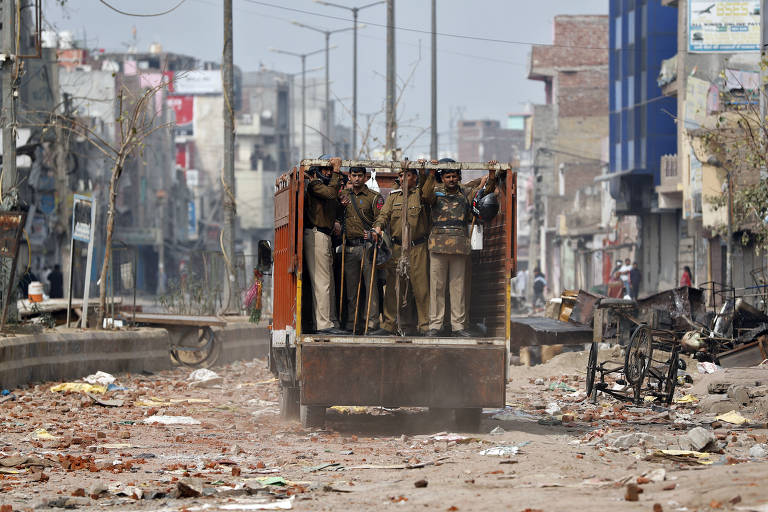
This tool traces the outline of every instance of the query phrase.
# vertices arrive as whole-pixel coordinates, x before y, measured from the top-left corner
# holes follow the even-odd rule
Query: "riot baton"
[[[364,335],[367,335],[368,325],[368,321],[370,314],[371,301],[376,267],[376,260],[377,256],[378,244],[374,244],[373,259],[371,265],[371,277],[368,286],[368,290],[367,309],[365,318],[365,322]]]
[[[341,269],[340,292],[338,314],[339,321],[341,320],[343,308],[344,285],[345,263],[346,234],[345,230],[342,234],[342,250]]]

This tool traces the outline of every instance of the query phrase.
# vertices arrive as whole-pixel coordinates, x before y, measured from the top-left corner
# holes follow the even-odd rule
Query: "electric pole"
[[[436,19],[436,0],[432,0],[431,25],[432,23],[431,32],[431,130],[430,153],[432,159],[438,159],[437,123],[437,71],[436,28],[437,24]]]
[[[301,159],[307,158],[306,151],[306,57],[325,51],[323,48],[312,52],[302,53],[293,52],[274,48],[270,48],[270,51],[277,53],[298,57],[301,59],[301,75],[302,79],[301,86],[302,105],[301,124]]]
[[[352,158],[357,158],[357,67],[357,40],[358,20],[358,14],[360,10],[380,4],[385,3],[385,0],[381,0],[359,7],[350,7],[321,0],[315,0],[315,2],[323,5],[345,9],[351,11],[353,15],[353,79],[352,134]]]
[[[236,282],[235,269],[235,238],[236,204],[234,166],[234,99],[233,76],[233,46],[232,23],[232,0],[223,0],[224,8],[224,33],[222,67],[223,90],[224,96],[223,108],[224,128],[223,175],[223,199],[224,211],[223,242],[222,246],[228,275],[228,284],[229,296],[226,311],[235,312],[239,310],[238,295],[235,289]]]
[[[18,90],[16,76],[18,68],[17,60],[18,50],[15,45],[17,28],[15,23],[16,17],[15,0],[2,0],[2,52],[5,58],[2,63],[2,92],[2,108],[0,115],[3,123],[2,128],[2,142],[3,148],[2,179],[0,183],[2,190],[2,210],[9,210],[16,206],[18,197],[16,189],[17,181],[16,154],[16,108],[18,100]]]
[[[325,133],[322,139],[322,151],[327,154],[332,146],[329,143],[333,141],[332,133],[331,112],[330,91],[329,56],[331,47],[330,44],[330,36],[335,33],[351,30],[355,27],[332,30],[327,30],[312,26],[307,25],[296,21],[291,21],[294,25],[324,34],[325,38],[325,105],[326,109],[325,126]]]
[[[387,50],[386,75],[386,139],[385,157],[392,159],[396,158],[397,138],[396,113],[396,89],[395,85],[396,81],[395,50],[395,0],[387,0],[387,34],[386,38]]]

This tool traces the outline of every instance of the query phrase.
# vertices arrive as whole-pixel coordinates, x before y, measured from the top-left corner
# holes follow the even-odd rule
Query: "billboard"
[[[92,225],[93,217],[92,213],[93,207],[93,199],[88,197],[75,194],[73,201],[72,239],[87,243],[91,242],[92,232]]]
[[[171,96],[166,99],[168,106],[174,110],[176,119],[175,130],[175,135],[180,136],[194,136],[194,97],[189,95],[182,96]]]
[[[733,52],[760,51],[760,0],[689,0],[689,25],[688,40],[689,52]]]
[[[186,71],[176,72],[174,83],[174,94],[181,95],[189,94],[193,95],[200,94],[221,94],[223,89],[222,86],[222,76],[220,70],[192,70]]]

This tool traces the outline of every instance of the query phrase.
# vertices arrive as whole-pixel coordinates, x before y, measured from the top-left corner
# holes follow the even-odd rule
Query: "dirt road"
[[[538,510],[547,511],[700,510],[768,510],[767,459],[753,447],[766,442],[765,417],[750,416],[751,426],[728,423],[697,410],[697,402],[681,403],[668,408],[635,408],[601,396],[595,405],[583,398],[585,354],[563,354],[544,366],[512,369],[505,410],[485,411],[480,433],[456,433],[450,421],[421,410],[340,409],[330,411],[325,431],[307,431],[296,422],[281,422],[277,405],[278,387],[261,360],[212,369],[220,376],[201,386],[189,381],[191,370],[181,369],[150,375],[119,375],[108,392],[50,391],[57,383],[45,383],[7,395],[0,407],[3,431],[0,459],[0,511],[66,508],[86,510],[249,510],[272,509],[319,510]],[[662,453],[663,448],[691,448],[691,431],[697,427],[712,438],[700,455]],[[679,389],[678,397],[691,390]],[[183,421],[190,424],[160,424]]]

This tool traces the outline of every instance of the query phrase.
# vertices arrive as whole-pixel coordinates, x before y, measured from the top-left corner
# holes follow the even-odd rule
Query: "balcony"
[[[683,206],[683,191],[682,176],[680,175],[677,163],[677,154],[671,154],[661,156],[660,175],[660,185],[655,188],[658,198],[658,209],[665,210],[681,209]]]

